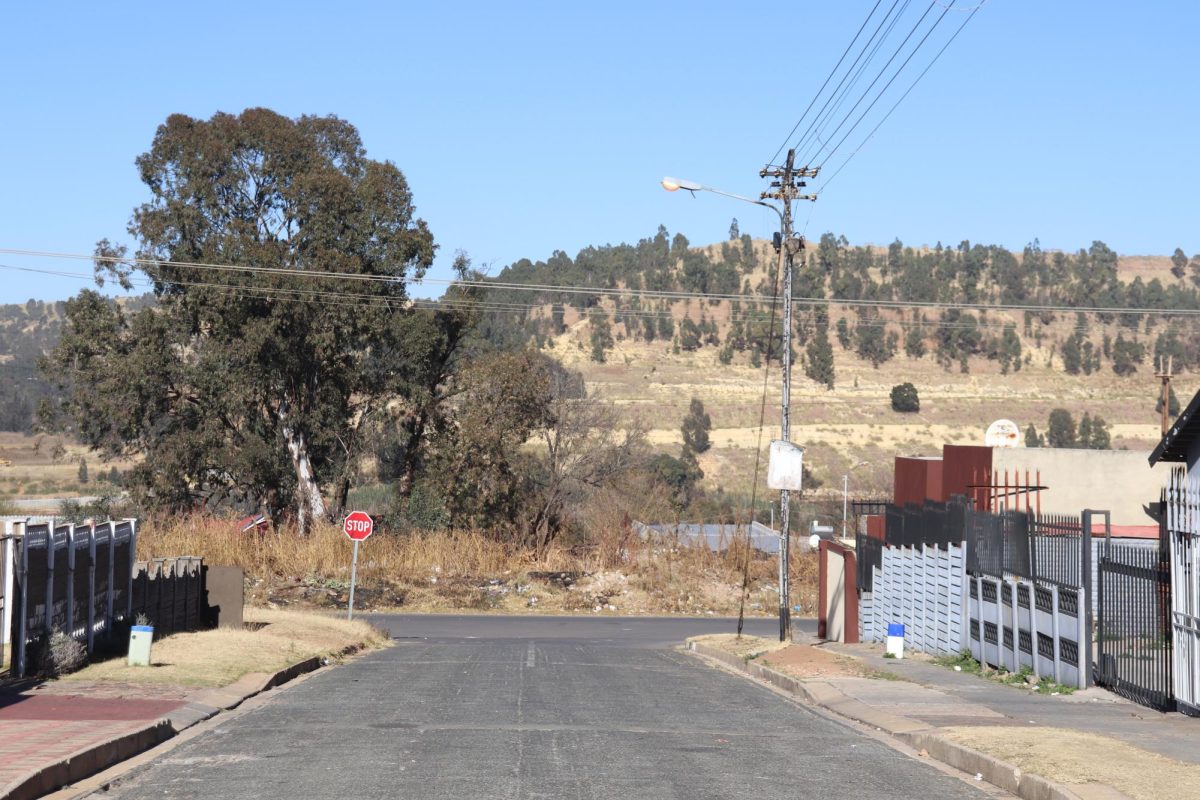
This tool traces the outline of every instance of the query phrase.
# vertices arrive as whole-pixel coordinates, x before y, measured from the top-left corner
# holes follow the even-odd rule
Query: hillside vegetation
[[[809,445],[815,477],[832,494],[840,475],[853,464],[869,461],[855,476],[860,488],[885,489],[890,457],[899,452],[933,452],[944,442],[978,442],[987,423],[1001,416],[1044,430],[1050,410],[1060,406],[1084,409],[1108,422],[1115,447],[1149,447],[1157,437],[1156,388],[1145,381],[1157,356],[1171,355],[1184,383],[1200,361],[1189,319],[1169,311],[1199,309],[1200,258],[1118,255],[1100,241],[1074,253],[1042,251],[1035,242],[1019,253],[965,242],[956,247],[856,246],[827,233],[810,246],[797,268],[793,437]],[[529,345],[582,374],[590,392],[619,406],[627,423],[642,420],[651,446],[673,454],[682,442],[680,424],[693,397],[701,400],[712,420],[712,449],[697,456],[708,492],[750,492],[757,447],[778,433],[778,324],[766,299],[774,293],[776,256],[771,244],[732,232],[730,240],[700,248],[663,229],[637,243],[585,248],[572,258],[559,250],[545,261],[520,260],[495,276],[481,323],[484,336],[502,349]],[[38,401],[55,393],[35,365],[59,338],[64,305],[31,302],[0,307],[0,429],[32,431]],[[1159,314],[905,307],[903,302],[1157,309]],[[920,391],[921,412],[903,414],[890,410],[890,388],[907,380]],[[566,289],[517,290],[506,284],[603,288],[606,294]],[[387,452],[380,452],[365,479],[386,479]],[[682,292],[691,299],[648,296],[644,292]],[[120,302],[129,308],[152,304],[150,296]],[[901,301],[893,308],[864,305],[876,301]],[[759,433],[765,391],[767,429]]]

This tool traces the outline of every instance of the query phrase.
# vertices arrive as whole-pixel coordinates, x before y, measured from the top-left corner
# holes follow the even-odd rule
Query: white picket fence
[[[883,547],[881,566],[873,569],[873,591],[860,597],[860,637],[862,641],[884,642],[890,622],[905,624],[905,646],[923,652],[939,655],[959,653],[967,648],[965,613],[967,584],[964,547],[952,544],[947,550],[936,546],[923,545],[919,547]]]

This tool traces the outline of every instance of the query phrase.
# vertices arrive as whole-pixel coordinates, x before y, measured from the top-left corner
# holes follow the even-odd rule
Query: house
[[[899,505],[920,504],[928,500],[944,503],[955,494],[970,498],[977,509],[1027,508],[1044,514],[1077,516],[1084,508],[1110,511],[1112,535],[1127,538],[1158,538],[1158,499],[1166,477],[1166,467],[1146,469],[1144,451],[944,445],[941,456],[927,457],[900,456],[895,459],[893,502]],[[1200,423],[1191,439],[1200,455]]]
[[[1162,462],[1186,464],[1189,473],[1193,471],[1200,460],[1200,391],[1193,398],[1148,457],[1151,467],[1155,468]],[[1158,485],[1163,485],[1161,478]]]

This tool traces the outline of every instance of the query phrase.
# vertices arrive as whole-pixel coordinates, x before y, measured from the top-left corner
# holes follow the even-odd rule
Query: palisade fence
[[[1100,606],[1098,632],[1098,660],[1095,678],[1097,683],[1122,696],[1158,710],[1170,711],[1176,708],[1173,678],[1171,607],[1171,572],[1165,551],[1106,544],[1102,548],[1097,585]]]
[[[6,609],[11,602],[12,672],[21,677],[27,670],[30,645],[53,632],[61,632],[84,644],[91,654],[99,640],[111,640],[116,632],[132,623],[138,614],[145,614],[158,635],[199,628],[204,619],[204,586],[202,558],[157,559],[148,564],[135,562],[137,521],[130,519],[93,525],[15,524],[12,538],[11,579],[5,582]]]
[[[1170,592],[1168,606],[1172,648],[1172,687],[1179,710],[1190,715],[1200,715],[1200,472],[1190,473],[1180,466],[1172,470],[1165,493],[1166,523],[1170,579]]]

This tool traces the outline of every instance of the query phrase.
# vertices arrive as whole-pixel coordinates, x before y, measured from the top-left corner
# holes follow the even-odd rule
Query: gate
[[[1106,547],[1099,563],[1099,658],[1094,675],[1096,683],[1123,697],[1161,711],[1173,711],[1176,707],[1173,679],[1172,629],[1170,613],[1171,595],[1171,572],[1164,551],[1111,545]]]
[[[1192,716],[1200,715],[1200,476],[1190,476],[1184,468],[1178,467],[1171,472],[1166,492],[1166,516],[1171,574],[1170,625],[1174,639],[1174,676],[1173,687],[1179,710]]]

